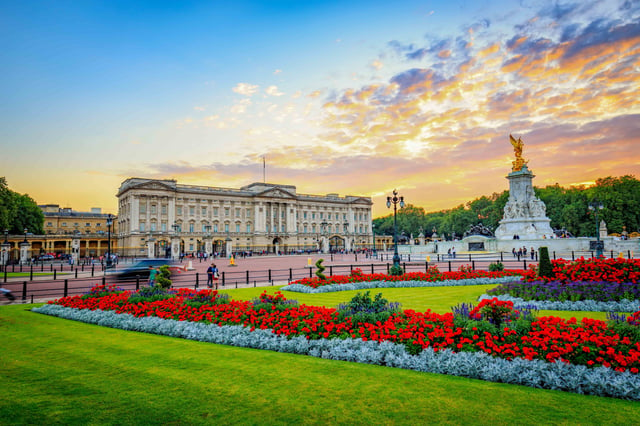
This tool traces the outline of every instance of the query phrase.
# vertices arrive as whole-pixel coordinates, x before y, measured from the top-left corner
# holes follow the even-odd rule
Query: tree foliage
[[[44,216],[41,210],[33,199],[26,194],[20,194],[9,189],[5,177],[0,177],[0,231],[6,229],[12,234],[23,234],[25,227],[30,233],[37,234],[43,234]]]
[[[596,236],[596,223],[594,213],[589,210],[589,203],[596,200],[603,204],[604,209],[598,212],[598,221],[605,220],[609,233],[620,233],[625,229],[629,232],[640,232],[640,181],[630,174],[619,177],[609,177],[597,179],[594,186],[573,186],[566,188],[557,184],[534,189],[536,194],[545,204],[547,208],[546,212],[554,229],[564,229],[575,236]],[[397,212],[398,234],[417,237],[422,232],[426,237],[430,237],[435,229],[438,235],[445,238],[462,237],[469,226],[481,223],[494,231],[503,217],[503,210],[510,194],[506,190],[501,193],[495,193],[490,196],[483,196],[448,210],[426,213],[423,208],[409,205]],[[393,235],[393,213],[373,220],[375,233],[379,235]]]

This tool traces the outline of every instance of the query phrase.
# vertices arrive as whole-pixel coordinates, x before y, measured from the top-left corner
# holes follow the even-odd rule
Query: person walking
[[[218,270],[215,264],[216,263],[211,263],[211,264],[207,270],[207,286],[212,289],[214,281],[216,284],[216,288],[217,290]]]
[[[159,273],[158,269],[154,268],[153,266],[149,266],[150,272],[149,276],[149,280],[148,284],[151,288],[152,287],[155,285],[155,281],[158,273]]]

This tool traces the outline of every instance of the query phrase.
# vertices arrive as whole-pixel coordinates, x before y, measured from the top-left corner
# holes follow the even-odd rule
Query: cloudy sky
[[[0,176],[6,176],[10,189],[31,195],[38,203],[54,203],[80,210],[101,206],[105,212],[117,212],[116,190],[126,177],[172,178],[181,183],[235,188],[263,180],[263,161],[265,157],[267,182],[296,185],[299,193],[372,196],[375,216],[388,214],[384,199],[395,187],[411,203],[431,211],[450,208],[477,197],[506,189],[513,153],[508,134],[524,139],[524,157],[536,175],[535,186],[589,183],[600,177],[640,173],[640,0],[622,0],[561,2],[533,0],[507,1],[467,0],[427,1],[400,0],[300,1],[15,1],[0,1]]]

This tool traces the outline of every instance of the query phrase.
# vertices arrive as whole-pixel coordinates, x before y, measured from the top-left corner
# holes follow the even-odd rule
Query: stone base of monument
[[[499,225],[495,232],[495,237],[500,240],[511,239],[548,239],[553,237],[554,233],[550,225],[550,219],[546,218],[520,218],[516,219],[505,219],[501,220]]]

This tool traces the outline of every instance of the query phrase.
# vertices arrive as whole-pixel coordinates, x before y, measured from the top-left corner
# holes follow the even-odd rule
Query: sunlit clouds
[[[535,175],[535,186],[589,184],[601,177],[640,173],[640,1],[616,0],[563,3],[544,1],[492,2],[482,7],[474,2],[412,2],[388,5],[387,13],[377,5],[368,22],[335,19],[314,27],[316,11],[303,17],[291,12],[291,20],[256,29],[245,27],[235,33],[242,41],[225,34],[197,48],[187,40],[184,48],[162,57],[161,66],[143,76],[152,82],[150,93],[126,95],[134,88],[102,74],[93,82],[68,86],[60,104],[45,110],[59,113],[21,140],[9,129],[6,139],[16,146],[30,146],[44,137],[61,151],[78,152],[80,146],[91,160],[74,162],[80,174],[99,169],[108,178],[95,201],[69,198],[74,205],[100,205],[114,212],[116,183],[132,176],[176,179],[183,183],[236,188],[265,178],[268,182],[295,185],[299,193],[373,196],[375,216],[387,214],[384,198],[396,187],[408,202],[430,211],[451,208],[474,198],[505,190],[513,156],[508,134],[523,138],[524,156]],[[16,150],[13,164],[4,165],[10,187],[30,193],[41,203],[65,203],[34,184],[21,170],[31,159]],[[94,99],[98,126],[75,126],[79,109],[74,101],[79,92],[93,93],[90,83],[97,86],[104,80],[111,90]],[[363,3],[344,10],[360,17]],[[83,178],[71,178],[69,186],[82,186]],[[256,15],[254,26],[270,20]],[[33,167],[52,167],[36,160]],[[108,143],[114,155],[102,153]],[[20,187],[21,175],[30,186]],[[91,191],[71,189],[84,196]],[[172,81],[172,72],[184,73]],[[144,59],[135,65],[144,69]]]

